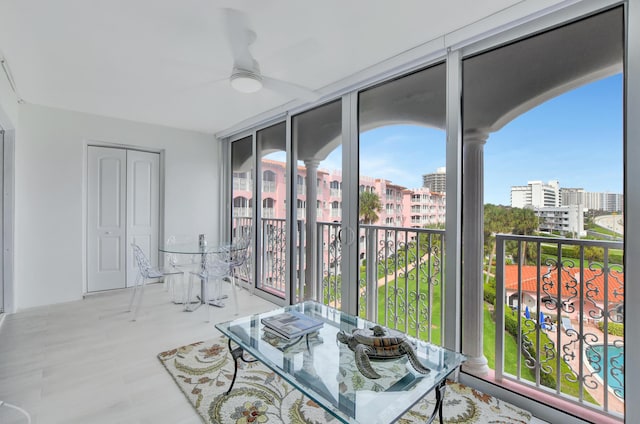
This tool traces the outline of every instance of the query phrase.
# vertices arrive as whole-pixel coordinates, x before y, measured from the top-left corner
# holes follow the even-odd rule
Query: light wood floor
[[[208,324],[208,310],[203,307],[192,313],[182,312],[182,306],[171,303],[168,294],[159,283],[147,286],[143,305],[137,321],[132,323],[127,312],[130,290],[119,290],[88,296],[85,300],[26,310],[6,317],[0,329],[0,400],[19,406],[30,412],[34,424],[132,424],[136,423],[173,424],[201,423],[200,419],[155,356],[160,352],[200,340],[207,340],[219,335],[213,323],[234,319],[234,311],[230,300],[224,309],[215,308],[212,322]],[[275,305],[245,291],[239,290],[240,316],[274,309]],[[0,407],[0,424],[15,424],[28,422],[20,414],[6,407]]]

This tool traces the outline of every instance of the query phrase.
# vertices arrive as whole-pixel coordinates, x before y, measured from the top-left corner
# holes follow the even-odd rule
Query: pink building
[[[365,176],[360,176],[359,192],[374,192],[378,194],[382,207],[375,225],[397,227],[422,228],[429,225],[445,224],[445,193],[431,193],[428,188],[409,189],[384,179]],[[262,218],[286,219],[286,195],[285,162],[262,159]],[[340,222],[342,218],[342,174],[338,171],[330,171],[319,169],[317,173],[317,197],[316,202],[318,222]],[[249,172],[234,173],[233,186],[234,217],[251,217],[253,181]],[[306,208],[310,200],[306,198],[308,180],[305,166],[298,166],[295,184],[295,191],[297,198],[297,218],[304,221],[306,217]]]

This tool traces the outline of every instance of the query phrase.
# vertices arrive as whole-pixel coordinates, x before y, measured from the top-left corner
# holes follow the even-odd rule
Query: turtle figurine
[[[336,336],[337,340],[342,343],[347,345],[355,354],[355,361],[358,368],[363,375],[371,379],[377,379],[381,377],[371,366],[370,359],[381,360],[399,358],[406,355],[416,371],[422,374],[426,374],[431,371],[421,364],[415,352],[413,347],[404,334],[394,330],[386,329],[378,325],[368,329],[353,329],[351,336],[341,330]]]

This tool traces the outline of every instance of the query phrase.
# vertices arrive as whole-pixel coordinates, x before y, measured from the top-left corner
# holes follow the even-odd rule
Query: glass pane
[[[304,234],[304,243],[299,242],[298,248],[304,245],[304,250],[297,255],[298,259],[304,258],[304,263],[297,266],[298,273],[297,292],[292,295],[294,299],[314,299],[339,309],[341,293],[341,249],[338,237],[342,220],[342,139],[341,132],[342,112],[341,101],[338,100],[293,117],[292,121],[294,149],[297,155],[296,174],[293,179],[297,211],[297,231]]]
[[[624,412],[624,343],[622,320],[624,316],[623,218],[623,17],[621,7],[464,60],[463,102],[465,161],[464,172],[484,171],[484,234],[484,273],[479,270],[477,284],[484,284],[484,351],[491,368],[495,367],[495,321],[492,313],[497,301],[506,304],[504,342],[504,374],[537,387],[560,391],[561,396],[620,417]],[[506,299],[496,299],[496,288],[504,287]],[[467,153],[484,149],[484,165],[477,159],[483,157]],[[502,270],[500,278],[496,280],[496,266]],[[463,340],[481,335],[463,334]]]
[[[254,162],[252,137],[250,136],[231,143],[232,179],[232,243],[240,243],[243,237],[250,236],[253,226],[253,200]],[[245,267],[244,272],[239,276],[251,285],[253,285],[253,280],[254,258],[250,251],[249,266]]]
[[[286,123],[283,122],[257,132],[257,150],[260,161],[260,214],[261,218],[258,230],[261,234],[260,241],[261,245],[259,249],[261,253],[260,261],[261,269],[258,287],[280,297],[285,299],[286,281],[286,166],[287,161],[286,144]]]
[[[359,275],[359,312],[361,316],[437,344],[442,340],[443,251],[446,189],[445,154],[446,146],[445,119],[445,64],[440,64],[362,92],[359,97]]]
[[[3,258],[0,258],[0,315],[4,312],[5,307],[4,292],[4,263]],[[3,161],[0,164],[0,188],[4,190],[3,178],[4,172],[3,168],[4,160],[4,131],[0,128],[0,161]],[[0,219],[3,223],[4,203],[3,205],[4,197],[0,201]],[[0,245],[4,246],[4,233],[3,231],[0,241]]]

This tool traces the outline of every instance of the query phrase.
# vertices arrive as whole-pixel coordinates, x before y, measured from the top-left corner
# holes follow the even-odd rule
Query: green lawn
[[[386,326],[397,329],[423,340],[428,340],[437,345],[441,345],[441,322],[440,318],[441,306],[440,298],[441,292],[441,284],[431,285],[432,309],[430,314],[432,321],[429,329],[426,324],[426,319],[421,324],[420,334],[416,335],[415,323],[410,320],[408,330],[404,312],[400,305],[387,304],[384,299],[391,298],[397,298],[392,294],[398,289],[405,290],[405,277],[400,277],[394,280],[391,275],[387,285],[378,288],[378,322]],[[488,364],[491,369],[495,369],[495,323],[485,302],[484,309],[484,328],[483,341],[484,353],[488,360]],[[504,372],[513,375],[517,375],[517,364],[518,348],[516,339],[510,334],[505,331],[504,348],[505,352],[504,361]],[[561,389],[563,393],[577,397],[579,392],[579,382],[573,383],[562,377]],[[521,378],[535,383],[535,372],[524,365],[524,357],[521,357]],[[420,293],[425,298],[419,303],[423,308],[428,306],[428,285],[424,278],[419,278]],[[416,273],[413,269],[406,277],[409,282],[409,290],[415,290],[416,282]],[[567,364],[561,361],[561,376],[568,375],[570,370]],[[595,403],[595,400],[584,390],[585,401]],[[551,374],[555,376],[555,361],[551,361]],[[415,300],[409,300],[409,308],[415,308]],[[429,313],[425,308],[424,313]],[[401,299],[405,299],[405,293]]]
[[[415,269],[410,271],[406,276],[396,275],[395,268],[404,268],[404,262],[401,257],[396,263],[392,258],[387,261],[387,267],[377,267],[378,279],[388,273],[388,280],[386,284],[378,288],[378,317],[377,322],[391,328],[395,328],[412,336],[441,345],[441,294],[442,284],[440,280],[435,284],[429,285],[425,278],[427,264],[424,264],[418,277]],[[483,339],[484,353],[488,360],[488,364],[491,369],[495,369],[495,323],[486,303],[484,307],[484,330]],[[514,376],[518,374],[517,366],[518,348],[517,341],[514,336],[505,331],[504,348],[504,372]],[[564,377],[571,374],[571,370],[565,362],[561,360],[561,389],[563,393],[577,397],[579,393],[579,382],[570,382]],[[521,356],[521,378],[535,383],[535,372],[524,365],[525,356]],[[412,319],[415,315],[415,294],[416,288],[419,288],[420,300],[418,304],[420,311],[419,334],[416,334],[416,324]],[[547,362],[551,367],[550,375],[555,376],[555,359]],[[595,403],[594,399],[584,390],[585,401]],[[366,268],[362,266],[360,278],[364,281],[366,277]],[[429,295],[432,300],[432,310],[428,311]],[[546,334],[541,334],[543,344],[548,341]],[[409,299],[407,304],[410,312],[405,311],[405,299]],[[405,316],[410,316],[407,324]],[[430,326],[427,317],[431,317]],[[432,268],[432,273],[438,271]]]
[[[419,283],[420,294],[425,298],[419,302],[424,321],[420,323],[420,332],[417,336],[415,323],[410,321],[408,330],[404,317],[404,304],[392,305],[386,305],[385,299],[395,297],[387,294],[387,289],[391,294],[397,288],[404,290],[407,278],[409,282],[409,291],[415,292],[416,288],[416,270],[414,269],[408,273],[406,277],[401,276],[394,280],[390,278],[389,282],[385,285],[378,288],[378,322],[386,326],[397,329],[417,338],[430,341],[435,344],[441,345],[441,304],[440,300],[441,292],[441,284],[431,285],[432,307],[432,311],[428,311],[429,286],[426,280],[421,277]],[[409,304],[409,308],[415,308],[415,299],[410,299]],[[426,318],[430,316],[432,321],[429,329]],[[394,318],[398,318],[397,326]]]
[[[495,323],[488,308],[488,305],[485,301],[484,308],[484,319],[483,350],[488,362],[488,367],[495,370]],[[504,347],[504,372],[517,376],[517,363],[515,359],[518,351],[516,339],[510,334],[505,332]],[[531,381],[535,381],[535,373],[524,365],[522,368],[522,378]]]
[[[621,235],[617,233],[606,228],[600,226],[596,224],[591,224],[587,226],[588,230],[602,234],[610,236],[619,237],[621,237]]]

